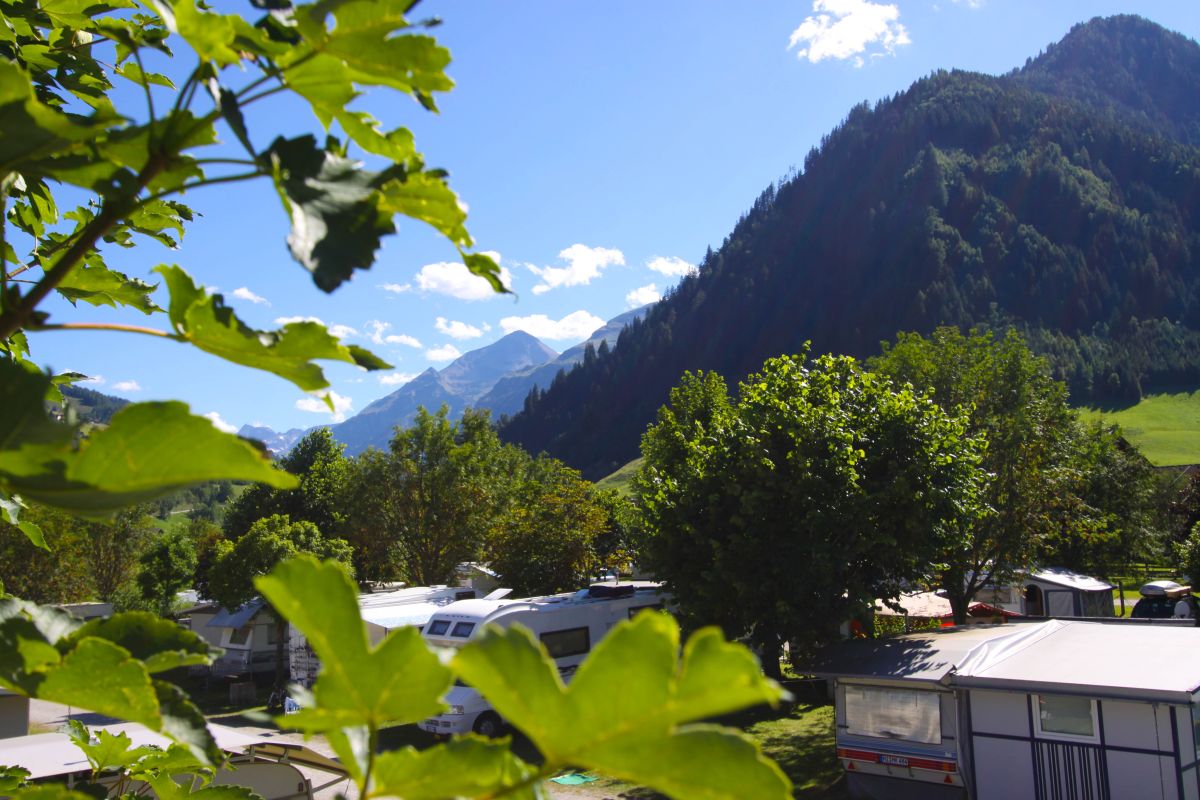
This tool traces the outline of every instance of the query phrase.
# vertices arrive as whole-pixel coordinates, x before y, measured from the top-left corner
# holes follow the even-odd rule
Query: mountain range
[[[397,427],[410,425],[421,406],[433,412],[445,405],[451,418],[457,418],[468,408],[489,410],[495,418],[502,419],[522,409],[531,392],[552,385],[558,373],[607,352],[626,325],[644,315],[650,306],[643,306],[615,317],[593,333],[587,340],[560,354],[526,332],[514,331],[491,344],[466,353],[441,370],[429,369],[343,422],[329,426],[335,439],[345,444],[347,455],[356,455],[370,447],[386,449]],[[273,453],[285,453],[311,429],[293,429],[280,434],[268,427],[245,425],[238,432],[240,436],[262,441]]]
[[[560,458],[595,480],[637,456],[639,438],[685,370],[714,370],[735,383],[774,355],[810,349],[867,357],[900,331],[929,332],[938,325],[1020,330],[1080,403],[1129,403],[1153,388],[1200,384],[1200,45],[1137,16],[1121,16],[1082,23],[1021,68],[1000,76],[940,70],[890,98],[858,106],[805,157],[803,171],[765,189],[717,250],[708,249],[699,271],[622,332],[611,352],[581,364],[530,399],[500,431],[505,440]]]

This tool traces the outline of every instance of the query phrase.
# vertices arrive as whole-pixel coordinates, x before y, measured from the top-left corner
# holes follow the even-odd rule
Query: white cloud
[[[437,317],[435,324],[436,330],[457,340],[463,340],[477,338],[483,335],[483,331],[476,327],[465,322],[448,320],[444,317]]]
[[[609,265],[625,265],[624,253],[616,249],[600,247],[593,248],[577,243],[559,252],[559,258],[569,262],[567,267],[539,267],[532,265],[526,265],[529,270],[540,277],[543,282],[533,287],[533,294],[542,294],[558,287],[588,284],[594,279],[599,277],[602,270]]]
[[[987,0],[952,0],[957,5],[964,5],[973,10],[982,8],[985,4]]]
[[[506,334],[518,330],[524,331],[540,339],[553,340],[580,340],[585,339],[596,330],[604,325],[604,320],[584,310],[578,310],[556,321],[543,314],[536,314],[524,317],[506,317],[500,321],[500,325]]]
[[[343,339],[358,335],[358,331],[352,327],[338,324],[328,325],[320,318],[312,316],[288,316],[286,317],[279,317],[274,320],[275,324],[282,326],[289,324],[303,322],[312,322],[326,327],[330,334],[339,339]]]
[[[496,295],[491,286],[484,278],[472,274],[463,263],[456,262],[441,262],[423,266],[416,276],[417,287],[422,290],[446,295],[463,300],[474,301],[490,299]],[[507,268],[501,266],[499,277],[502,284],[507,288],[512,289],[512,276]],[[487,253],[499,264],[500,258],[498,253]]]
[[[661,294],[654,283],[634,289],[625,295],[625,300],[627,307],[631,309],[640,307],[648,304],[658,302],[661,298]]]
[[[327,393],[333,404],[332,412],[322,397],[305,397],[296,401],[295,406],[298,410],[321,414],[331,414],[333,422],[340,422],[344,420],[348,412],[352,410],[352,398],[343,396],[332,390]]]
[[[392,324],[378,320],[371,320],[366,325],[366,337],[376,345],[394,344],[403,345],[415,348],[421,348],[422,344],[416,338],[406,334],[387,334],[386,332],[392,328]]]
[[[237,427],[225,421],[218,412],[214,411],[202,415],[210,420],[215,427],[222,432],[234,434],[238,431]]]
[[[119,381],[111,386],[113,390],[123,392],[137,392],[142,391],[142,388],[136,380]]]
[[[440,347],[430,349],[426,351],[425,356],[429,361],[438,362],[450,361],[461,357],[462,353],[452,344],[447,344]]]
[[[808,17],[790,34],[789,49],[797,48],[797,57],[815,63],[831,58],[841,60],[853,58],[855,66],[863,66],[862,55],[872,48],[871,57],[894,53],[897,46],[912,44],[906,29],[899,21],[899,7],[894,4],[875,3],[868,0],[813,0],[814,15]]]
[[[232,292],[233,297],[256,304],[271,305],[269,301],[263,297],[256,294],[246,287],[239,287]]]
[[[652,271],[671,277],[682,277],[698,271],[696,266],[678,257],[668,257],[658,256],[647,262],[646,267]]]
[[[106,378],[101,375],[94,375],[78,380],[77,383],[90,383],[98,385],[104,385],[106,382]],[[76,370],[66,370],[66,372],[79,372]]]
[[[378,286],[386,292],[397,294],[409,292],[413,289],[411,284],[386,283]]]
[[[379,383],[386,386],[396,386],[406,384],[417,377],[418,373],[409,373],[393,372],[378,376]]]

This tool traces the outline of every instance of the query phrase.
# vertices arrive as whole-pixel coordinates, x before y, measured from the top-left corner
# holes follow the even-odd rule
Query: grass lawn
[[[766,708],[745,712],[719,720],[723,724],[742,729],[760,746],[764,753],[775,760],[794,783],[794,797],[809,800],[844,800],[849,797],[845,790],[843,772],[836,758],[834,739],[834,710],[833,705],[798,703],[773,710]],[[555,789],[556,793],[574,798],[622,798],[628,800],[660,800],[663,796],[649,790],[609,779],[602,778],[594,783],[579,787],[567,794]]]
[[[1078,409],[1084,422],[1099,419],[1120,424],[1127,438],[1156,466],[1173,466],[1200,463],[1200,391],[1169,394],[1148,395],[1134,406],[1112,410],[1089,408]]]
[[[628,498],[631,494],[630,482],[644,460],[639,457],[620,468],[611,474],[603,478],[596,483],[597,488],[615,490],[623,496]]]

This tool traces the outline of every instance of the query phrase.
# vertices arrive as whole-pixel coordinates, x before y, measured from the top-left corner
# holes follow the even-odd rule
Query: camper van
[[[434,646],[458,648],[479,634],[489,623],[504,628],[519,624],[531,631],[542,643],[567,682],[592,648],[613,626],[643,610],[664,608],[664,597],[658,583],[631,582],[620,584],[598,584],[577,592],[536,598],[464,600],[450,604],[432,616],[423,631],[423,636]],[[442,714],[424,721],[418,726],[428,732],[439,735],[475,733],[490,737],[500,735],[505,727],[504,722],[483,697],[472,687],[456,683],[444,698],[450,709]]]
[[[434,613],[454,602],[477,597],[477,589],[458,586],[437,585],[430,587],[406,587],[386,592],[365,593],[359,596],[360,613],[365,623],[370,644],[375,646],[393,629],[410,626],[420,629]],[[320,663],[304,635],[294,627],[289,628],[289,663],[292,682],[311,687],[319,673]],[[500,590],[492,596],[506,594],[508,590]]]

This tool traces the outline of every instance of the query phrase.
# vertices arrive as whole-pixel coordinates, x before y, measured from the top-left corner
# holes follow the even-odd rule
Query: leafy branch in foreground
[[[502,292],[498,265],[487,255],[467,252],[474,244],[465,227],[465,211],[440,169],[427,168],[407,128],[384,131],[369,113],[351,107],[367,88],[398,90],[434,111],[433,94],[453,87],[445,72],[450,53],[406,18],[411,0],[352,0],[335,4],[276,4],[256,23],[188,0],[57,0],[52,3],[0,1],[0,215],[0,358],[8,375],[31,366],[27,332],[123,331],[170,338],[238,364],[271,372],[310,392],[330,386],[315,360],[338,360],[372,371],[390,366],[361,347],[343,344],[317,322],[296,322],[274,332],[253,330],[176,265],[156,268],[166,286],[168,329],[118,323],[51,319],[42,304],[55,293],[75,305],[134,309],[149,316],[165,312],[153,298],[158,286],[109,266],[113,254],[149,241],[176,248],[196,214],[180,198],[192,190],[252,180],[271,181],[290,222],[289,251],[326,292],[373,264],[383,236],[395,234],[397,214],[431,225],[457,249],[468,269]],[[4,518],[40,544],[38,531],[18,519],[23,497],[79,513],[96,514],[210,478],[242,478],[282,485],[288,478],[270,475],[266,460],[175,405],[133,406],[120,417],[119,429],[83,442],[79,428],[34,414],[33,391],[44,386],[44,400],[57,401],[54,383],[69,376],[21,379],[21,393],[5,392],[0,410],[12,423],[0,438],[0,503]],[[304,134],[257,146],[252,107],[284,94],[307,104],[326,133],[335,124],[345,139]],[[151,452],[157,446],[196,454],[194,468],[171,469]],[[56,194],[63,186],[83,191],[87,201],[73,209],[60,209]],[[114,75],[142,88],[132,99],[113,91]],[[349,153],[353,144],[384,166],[371,170]],[[152,57],[156,64],[173,57],[171,76],[146,69]],[[125,471],[111,454],[118,442],[134,468]],[[87,464],[119,467],[101,476]]]

